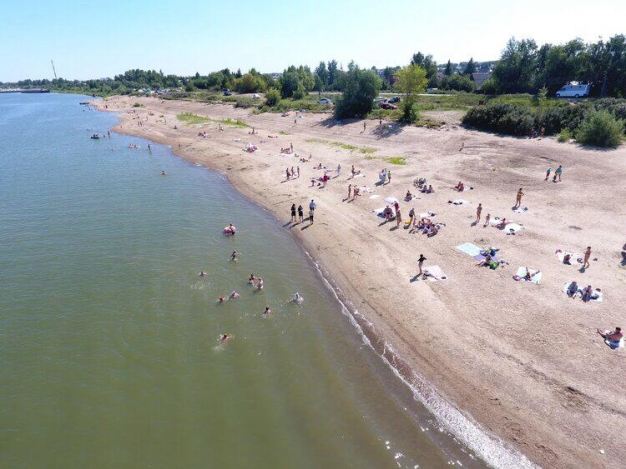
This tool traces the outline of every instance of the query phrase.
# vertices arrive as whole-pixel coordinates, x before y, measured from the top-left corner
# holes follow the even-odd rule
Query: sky
[[[203,75],[225,68],[245,72],[254,67],[262,73],[280,72],[290,65],[318,65],[320,61],[336,60],[345,67],[352,59],[363,68],[407,65],[415,52],[431,54],[438,63],[467,61],[471,56],[476,61],[498,59],[508,40],[531,38],[539,44],[560,44],[579,37],[588,43],[626,33],[626,0],[569,1],[507,0],[394,0],[389,2],[360,0],[281,0],[236,0],[229,2],[210,0],[105,0],[101,1],[69,0],[2,0],[0,7],[0,81],[9,82],[29,78],[35,79],[54,78],[50,61],[54,60],[58,76],[69,80],[111,77],[130,69],[161,70],[166,74],[191,75],[197,72]]]

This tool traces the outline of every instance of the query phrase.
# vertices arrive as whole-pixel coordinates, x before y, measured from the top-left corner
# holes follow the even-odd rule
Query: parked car
[[[394,104],[392,104],[388,102],[382,102],[379,106],[383,109],[394,110],[399,108]]]
[[[322,98],[317,101],[318,104],[332,104],[332,101],[328,98]]]
[[[391,103],[396,103],[401,101],[401,98],[397,96],[391,98],[386,102]]]
[[[575,97],[575,98],[588,96],[592,85],[585,84],[585,85],[574,84],[572,85],[564,85],[561,89],[556,92],[556,98],[565,97]]]
[[[230,90],[229,89],[225,89],[223,92],[224,96],[231,96],[232,94]]]

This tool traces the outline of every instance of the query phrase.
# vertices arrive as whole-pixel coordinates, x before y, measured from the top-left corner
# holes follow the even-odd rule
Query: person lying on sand
[[[494,226],[499,229],[504,229],[508,222],[507,223],[506,218],[504,218],[496,225]]]
[[[618,344],[623,337],[623,334],[620,327],[615,327],[615,330],[611,331],[605,332],[597,328],[597,332],[603,339],[611,341]]]
[[[490,263],[492,259],[492,256],[488,254],[488,255],[484,257],[486,258],[475,265],[480,267],[485,266],[489,266]]]
[[[526,273],[523,278],[524,280],[528,281],[532,281],[534,276],[538,275],[541,272],[539,271],[538,271],[533,274],[531,274],[527,266],[526,268]]]

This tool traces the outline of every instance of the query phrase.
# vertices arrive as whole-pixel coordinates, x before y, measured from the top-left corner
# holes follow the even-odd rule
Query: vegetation
[[[381,85],[378,76],[373,72],[369,70],[362,70],[353,63],[350,63],[348,72],[342,76],[341,87],[343,91],[342,97],[338,99],[335,109],[335,116],[338,118],[346,118],[358,116],[366,117],[373,108],[373,101],[378,94]]]
[[[572,139],[572,135],[569,129],[565,128],[558,134],[557,140],[558,142],[563,143],[570,141]]]
[[[418,117],[418,113],[415,105],[418,94],[423,92],[427,84],[426,69],[414,64],[404,68],[397,73],[397,80],[395,84],[396,90],[404,94],[404,98],[401,103],[402,111],[402,120],[409,123],[414,122]]]
[[[396,156],[394,157],[387,157],[383,158],[384,161],[395,165],[407,165],[407,162],[405,158],[400,156]]]
[[[615,116],[606,110],[601,110],[590,113],[577,130],[576,135],[577,141],[583,144],[604,147],[616,148],[621,143],[624,131],[624,125],[623,121],[616,119]]]
[[[209,118],[190,113],[184,113],[176,115],[178,120],[185,123],[189,125],[193,125],[207,123],[211,120]]]

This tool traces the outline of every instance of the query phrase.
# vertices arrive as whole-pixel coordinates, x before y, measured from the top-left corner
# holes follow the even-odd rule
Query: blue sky
[[[54,60],[58,76],[68,79],[111,77],[132,68],[163,70],[167,74],[189,75],[197,72],[204,74],[227,67],[245,71],[253,67],[262,72],[280,72],[290,64],[315,66],[322,60],[335,59],[345,66],[351,59],[363,67],[405,65],[416,51],[432,54],[437,62],[497,59],[509,38],[533,38],[539,43],[563,43],[578,36],[589,43],[626,32],[626,2],[622,0],[573,1],[531,0],[520,1],[494,0],[450,1],[397,0],[389,2],[357,0],[275,1],[236,0],[232,2],[209,0],[164,1],[124,0],[87,1],[81,0],[3,0],[0,9],[0,80],[5,82],[28,78],[53,78],[50,60]]]

